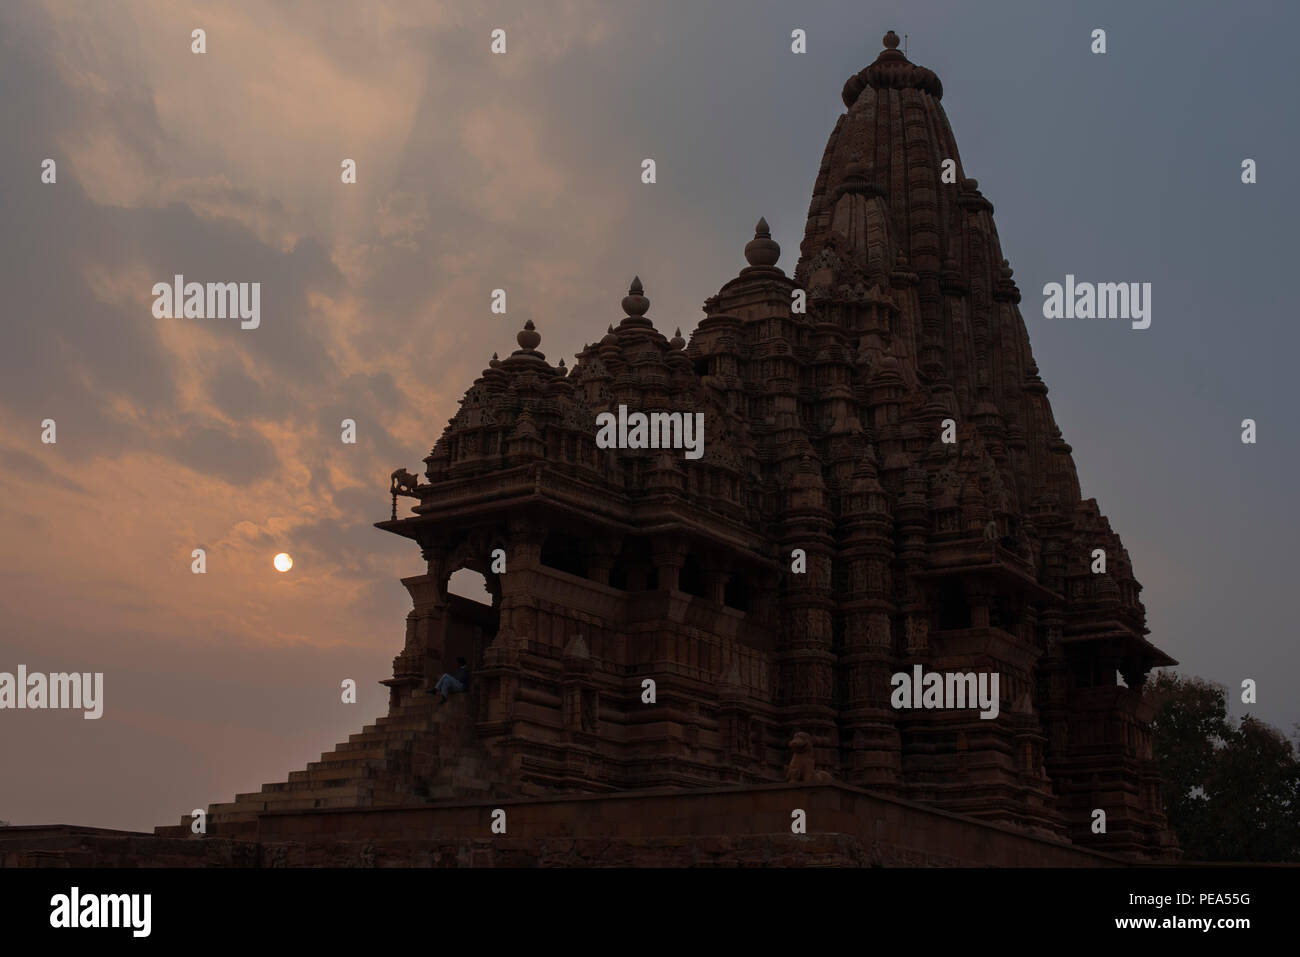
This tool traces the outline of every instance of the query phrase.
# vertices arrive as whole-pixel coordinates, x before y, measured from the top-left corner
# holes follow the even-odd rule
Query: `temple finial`
[[[771,239],[770,229],[764,217],[760,219],[755,228],[755,237],[744,247],[744,255],[750,266],[760,266],[769,267],[774,266],[780,256],[780,245]]]
[[[523,329],[517,335],[517,341],[521,348],[525,350],[532,350],[537,348],[541,341],[541,335],[536,332],[534,322],[531,319],[526,321]]]
[[[648,310],[650,302],[644,295],[644,289],[640,278],[635,276],[629,288],[628,295],[622,299],[622,307],[628,317],[639,317],[644,315]]]

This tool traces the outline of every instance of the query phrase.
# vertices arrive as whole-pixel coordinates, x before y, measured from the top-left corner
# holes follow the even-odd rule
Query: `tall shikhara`
[[[378,526],[419,543],[428,573],[403,580],[415,601],[391,680],[391,713],[300,778],[213,810],[217,824],[276,807],[380,806],[451,797],[757,784],[784,780],[793,735],[808,733],[817,765],[840,782],[1114,851],[1155,858],[1171,852],[1141,689],[1150,668],[1174,662],[1145,639],[1144,611],[1127,553],[1092,499],[1085,499],[1033,359],[1011,269],[1002,255],[989,202],[963,173],[935,74],[906,60],[891,31],[877,60],[844,84],[845,106],[825,150],[793,279],[776,266],[781,251],[761,219],[741,272],[710,299],[690,342],[656,332],[639,279],[622,302],[624,317],[569,370],[546,361],[532,322],[518,335],[519,349],[483,371],[427,459],[424,477],[394,472],[392,519]],[[705,414],[704,457],[688,461],[679,449],[598,449],[596,415],[619,409]],[[891,707],[891,675],[924,671],[998,673],[1000,714],[985,721],[976,710],[897,710]],[[470,693],[438,708],[423,691],[462,654],[473,669]],[[491,608],[448,593],[448,576],[466,566],[486,575]],[[1093,574],[1094,549],[1105,550],[1107,572]],[[945,159],[956,162],[956,183],[942,182]],[[1095,809],[1106,812],[1105,833],[1092,833]],[[399,518],[397,496],[419,500]]]

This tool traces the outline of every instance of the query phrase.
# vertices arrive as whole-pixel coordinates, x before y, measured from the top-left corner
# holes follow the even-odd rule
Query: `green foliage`
[[[1226,690],[1197,678],[1161,673],[1148,686],[1147,695],[1158,710],[1152,726],[1154,752],[1160,763],[1167,815],[1188,860],[1274,862],[1300,862],[1300,762],[1291,741],[1278,730],[1248,715],[1235,727],[1227,717]]]

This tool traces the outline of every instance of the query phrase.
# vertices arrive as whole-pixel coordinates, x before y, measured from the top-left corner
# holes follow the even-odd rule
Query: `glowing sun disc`
[[[282,552],[277,554],[274,558],[274,565],[277,570],[281,572],[286,572],[292,567],[293,561],[290,555]]]

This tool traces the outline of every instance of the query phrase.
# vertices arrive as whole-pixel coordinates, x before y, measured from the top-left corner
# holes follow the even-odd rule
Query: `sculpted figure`
[[[392,486],[393,493],[401,492],[405,493],[410,492],[414,492],[418,483],[418,477],[402,467],[391,474]]]
[[[793,752],[790,761],[786,768],[786,778],[789,783],[827,783],[833,780],[830,774],[816,769],[811,738],[806,732],[797,732],[788,745]]]

